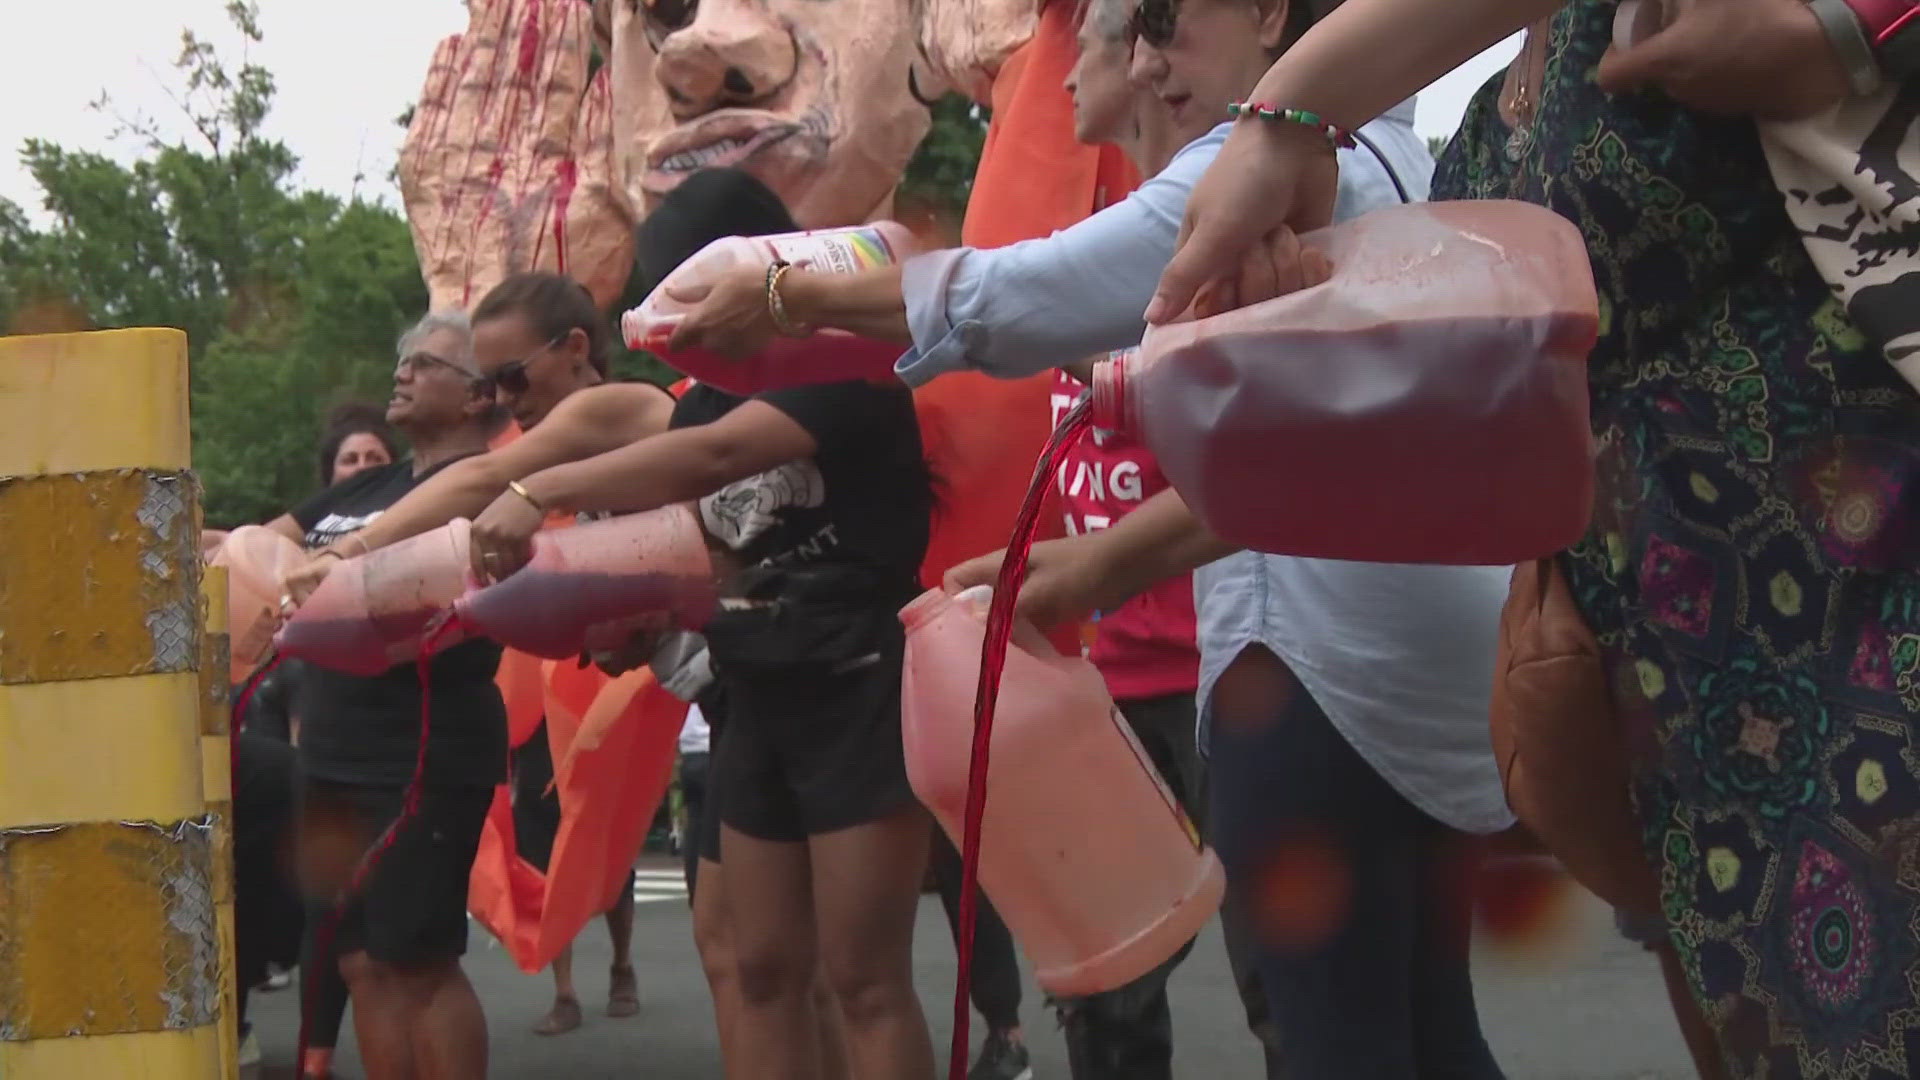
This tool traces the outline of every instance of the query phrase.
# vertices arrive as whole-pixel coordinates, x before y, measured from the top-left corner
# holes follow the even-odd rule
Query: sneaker
[[[1028,1050],[1024,1045],[1014,1042],[1005,1032],[990,1032],[983,1042],[978,1056],[968,1075],[968,1080],[1031,1080],[1033,1074]]]
[[[237,1064],[243,1068],[259,1066],[262,1061],[262,1051],[254,1033],[250,1029],[244,1036],[241,1041],[238,1054]]]

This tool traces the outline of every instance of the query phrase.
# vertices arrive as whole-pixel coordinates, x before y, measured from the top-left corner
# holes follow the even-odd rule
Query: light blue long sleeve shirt
[[[1180,150],[1166,167],[1119,202],[1053,235],[992,249],[954,248],[915,257],[903,265],[903,293],[914,346],[896,363],[896,375],[908,385],[919,386],[942,374],[970,368],[1007,379],[1037,374],[1070,360],[1137,345],[1145,330],[1144,311],[1173,252],[1191,190],[1216,157],[1232,125],[1224,122]],[[1412,128],[1414,101],[1410,99],[1361,130],[1382,149],[1413,198],[1425,198],[1433,163]],[[1340,151],[1341,182],[1335,220],[1397,200],[1391,179],[1371,153],[1363,149]]]

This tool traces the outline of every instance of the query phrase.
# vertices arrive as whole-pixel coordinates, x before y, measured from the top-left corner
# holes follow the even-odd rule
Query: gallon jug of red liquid
[[[1332,260],[1332,278],[1320,285],[1202,320],[1152,328],[1137,357],[1096,367],[1092,396],[1094,425],[1135,432],[1151,447],[1170,482],[1202,520],[1226,541],[1263,552],[1358,561],[1501,566],[1550,554],[1575,542],[1585,530],[1594,496],[1585,362],[1598,333],[1597,298],[1584,242],[1572,223],[1549,210],[1516,201],[1422,203],[1383,209],[1302,238]]]
[[[303,658],[324,668],[364,676],[376,675],[419,657],[424,637],[468,588],[470,522],[458,517],[446,525],[347,560],[333,570],[281,629],[276,641],[282,655]],[[465,639],[465,634],[456,627],[435,633],[434,644],[437,651]]]
[[[301,546],[276,531],[260,526],[246,525],[221,535],[217,544],[202,554],[209,565],[228,568],[228,619],[230,650],[230,681],[242,683],[266,657],[282,620],[280,600],[282,579],[305,562],[306,556]]]
[[[1174,799],[1110,698],[1101,675],[1082,658],[1062,656],[1032,627],[1015,623],[993,730],[978,870],[980,884],[1033,964],[1038,982],[1053,995],[1079,996],[1122,987],[1165,961],[1207,924],[1225,890],[1223,868]],[[922,595],[899,614],[906,628],[902,707],[903,738],[911,786],[957,845],[961,843],[973,727],[973,708],[991,589],[982,586],[951,598],[937,589]]]
[[[533,554],[527,566],[497,583],[469,592],[455,604],[466,628],[510,647],[542,658],[563,659],[624,646],[635,632],[673,627],[699,628],[716,604],[715,573],[698,516],[691,505],[684,504],[537,533],[533,540]]]
[[[723,272],[743,265],[763,270],[776,260],[788,261],[797,270],[850,274],[895,264],[918,252],[921,246],[908,229],[889,220],[862,226],[759,237],[726,237],[711,243],[670,273],[640,305],[621,316],[622,333],[628,347],[655,352],[680,372],[732,394],[745,395],[788,386],[889,377],[904,348],[835,331],[824,331],[805,338],[778,338],[756,357],[738,361],[701,350],[665,351],[665,344],[690,306],[669,298],[667,290],[705,285]]]

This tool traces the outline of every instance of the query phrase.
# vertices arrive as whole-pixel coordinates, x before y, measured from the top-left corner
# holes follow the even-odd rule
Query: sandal
[[[574,1031],[582,1025],[583,1016],[580,1004],[576,998],[568,997],[558,997],[549,1013],[533,1026],[533,1034],[544,1036],[556,1036]]]
[[[606,1012],[609,1017],[622,1018],[637,1015],[640,1011],[636,974],[632,965],[611,967],[609,999]]]

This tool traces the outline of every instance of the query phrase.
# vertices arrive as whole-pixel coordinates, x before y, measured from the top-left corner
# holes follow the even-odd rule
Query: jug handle
[[[1025,619],[1017,618],[1013,621],[1012,643],[1031,656],[1041,659],[1057,658],[1061,655],[1051,642]],[[991,585],[978,585],[962,591],[951,598],[954,603],[965,608],[984,623],[988,615],[994,591]]]

